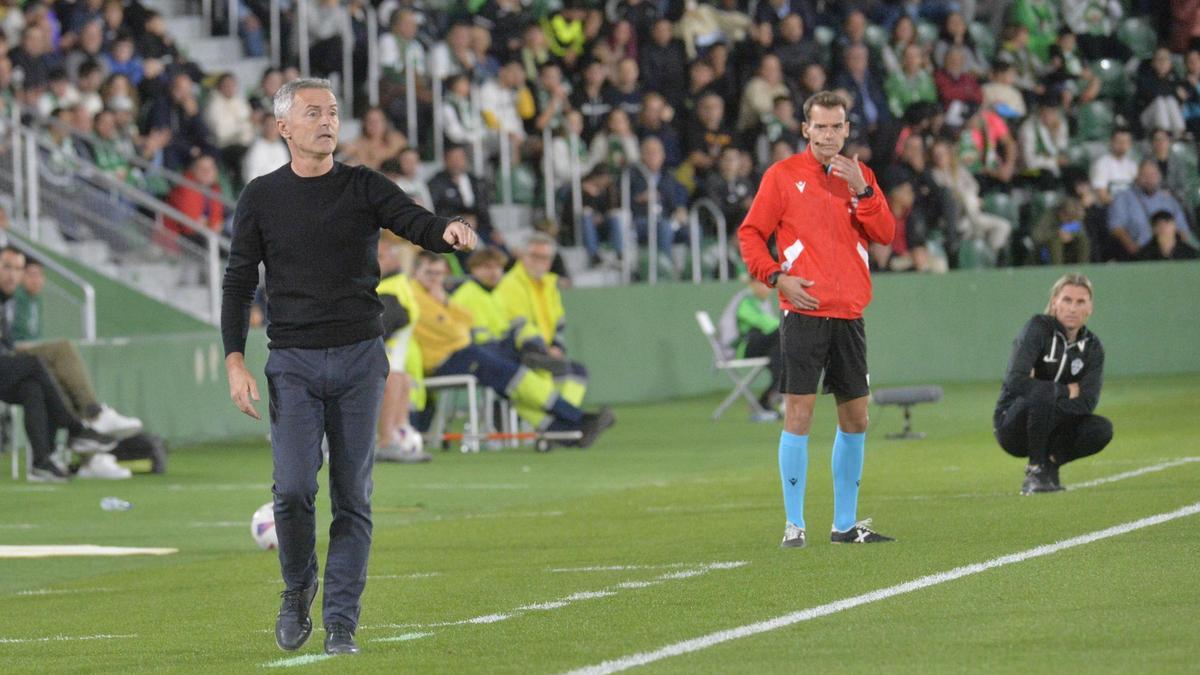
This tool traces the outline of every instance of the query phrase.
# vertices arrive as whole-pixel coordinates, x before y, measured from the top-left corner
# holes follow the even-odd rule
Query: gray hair
[[[331,83],[328,79],[314,78],[299,78],[283,84],[275,95],[273,103],[274,116],[278,119],[285,119],[291,110],[295,95],[299,91],[305,89],[323,89],[335,93]]]
[[[548,246],[553,250],[557,250],[557,243],[555,238],[544,232],[538,231],[533,231],[528,234],[525,243],[525,251],[536,245],[544,245]]]

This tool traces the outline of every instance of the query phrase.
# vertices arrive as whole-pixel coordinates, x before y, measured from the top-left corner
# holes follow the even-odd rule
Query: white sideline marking
[[[722,512],[737,510],[754,510],[763,508],[763,504],[759,503],[731,503],[727,504],[718,504],[702,506],[675,505],[646,507],[642,510],[649,513],[699,513]]]
[[[529,484],[497,483],[467,483],[463,484],[451,483],[425,483],[407,486],[413,489],[440,490],[524,490],[531,488]]]
[[[638,653],[570,671],[567,675],[604,675],[622,671],[672,657],[695,652],[726,642],[767,632],[799,623],[962,578],[1000,567],[1055,553],[1064,550],[1200,513],[1200,501],[1173,511],[1151,516],[1046,545],[929,575],[896,585],[780,616],[772,619],[714,633],[665,646],[656,650]]]
[[[36,529],[39,525],[26,523],[14,523],[10,524],[0,524],[0,529],[25,530],[29,530]]]
[[[709,570],[726,569],[732,569],[749,564],[744,561],[732,561],[728,562],[700,563],[675,563],[652,565],[622,565],[567,568],[552,568],[547,571],[555,573],[593,572],[624,571],[668,569],[684,568]]]
[[[189,490],[216,491],[231,491],[244,490],[269,491],[273,485],[269,483],[220,483],[198,484],[180,484],[176,483],[164,485],[161,489],[173,492]]]
[[[406,579],[415,579],[436,577],[442,574],[439,572],[421,572],[417,573],[380,575],[369,575],[367,580],[383,580]]]
[[[158,555],[164,555],[177,553],[179,549],[171,548],[148,548],[120,547],[89,545],[36,545],[24,546],[0,545],[0,559],[9,558],[34,558],[57,557],[94,556]]]
[[[1175,460],[1144,467],[1110,476],[1067,486],[1069,491],[1087,488],[1118,481],[1179,466],[1190,463],[1200,462],[1200,457],[1185,457]]]
[[[333,658],[333,655],[323,654],[310,654],[305,655],[280,659],[263,664],[262,667],[270,668],[287,667],[291,667],[311,664]]]
[[[431,632],[412,632],[390,637],[373,639],[372,642],[394,642],[409,641],[429,637],[435,634]]]
[[[198,528],[224,528],[243,527],[247,524],[242,521],[215,521],[207,522],[200,521],[189,523],[189,527]]]
[[[60,635],[32,638],[0,638],[0,644],[22,644],[67,641],[84,641],[138,638],[138,634],[97,634],[99,635],[79,636],[72,636]]]
[[[70,594],[89,593],[112,592],[116,589],[106,588],[89,588],[87,589],[36,589],[21,591],[14,594],[16,596],[26,597]]]
[[[581,591],[551,601],[522,605],[506,613],[496,613],[455,621],[421,624],[387,624],[368,626],[359,626],[360,630],[391,629],[422,629],[439,628],[496,623],[518,617],[527,612],[553,610],[562,608],[578,602],[614,596],[618,590],[623,590],[648,587],[669,581],[703,575],[712,570],[734,569],[749,564],[743,561],[691,564],[682,563],[670,565],[674,567],[688,565],[691,569],[663,574],[649,581],[620,583],[597,591]],[[638,569],[657,568],[662,566],[625,566],[620,569]]]

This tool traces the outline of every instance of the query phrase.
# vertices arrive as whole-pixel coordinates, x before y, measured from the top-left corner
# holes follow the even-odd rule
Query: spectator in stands
[[[1048,56],[1049,47],[1054,43],[1060,23],[1057,5],[1057,0],[1016,0],[1009,8],[1010,20],[1026,29],[1028,33],[1028,48],[1031,55],[1040,62],[1045,62]]]
[[[949,191],[938,183],[929,165],[926,142],[922,135],[912,133],[905,141],[897,165],[893,168],[904,180],[912,185],[914,192],[914,203],[912,212],[907,215],[906,236],[910,247],[924,246],[929,239],[938,239],[951,262],[955,261],[958,248],[960,211],[957,202]]]
[[[104,5],[104,44],[108,45],[117,39],[117,35],[129,29],[125,27],[126,10],[121,0],[108,0]],[[149,10],[139,2],[130,2],[129,7],[129,26],[135,31],[140,30],[139,26],[143,25],[141,19]]]
[[[420,153],[414,148],[406,148],[400,152],[393,170],[389,172],[388,161],[382,168],[404,192],[418,204],[428,209],[432,209],[434,202],[428,186],[421,176]]]
[[[1110,234],[1119,245],[1117,252],[1118,259],[1131,260],[1153,237],[1150,219],[1152,214],[1165,210],[1172,215],[1181,234],[1189,239],[1191,234],[1187,226],[1187,219],[1178,201],[1162,185],[1162,176],[1156,160],[1151,157],[1142,160],[1138,167],[1137,177],[1133,186],[1117,195],[1109,208],[1108,221]]]
[[[396,158],[401,151],[408,146],[407,139],[403,133],[393,128],[382,108],[372,106],[362,114],[362,130],[358,138],[345,146],[342,150],[342,162],[352,166],[362,165],[379,171],[384,161]]]
[[[785,76],[789,81],[800,80],[807,65],[814,64],[826,65],[826,59],[820,44],[810,36],[806,36],[804,19],[801,14],[792,12],[786,15],[779,23],[779,36],[774,45],[773,52],[779,59]]]
[[[143,61],[136,53],[132,35],[124,34],[119,36],[110,46],[105,61],[109,73],[118,73],[126,76],[134,86],[140,85],[144,75],[144,66]]]
[[[480,93],[480,107],[486,126],[498,135],[507,134],[514,158],[519,157],[519,150],[526,137],[526,122],[533,120],[537,111],[537,106],[532,93],[526,83],[521,65],[516,61],[510,61],[501,67],[498,77],[483,84]]]
[[[1027,108],[1024,95],[1016,85],[1017,77],[1016,69],[1012,63],[1002,60],[997,60],[993,62],[989,80],[982,85],[983,101],[983,108],[993,110],[1004,119],[1014,121],[1025,117],[1027,113]]]
[[[1081,201],[1074,197],[1067,197],[1054,208],[1046,211],[1039,222],[1035,224],[1031,232],[1034,242],[1049,257],[1043,261],[1052,265],[1077,264],[1089,263],[1091,243],[1084,223],[1085,211]]]
[[[736,68],[730,65],[730,50],[724,43],[718,43],[709,48],[704,57],[704,61],[710,66],[713,76],[710,86],[716,92],[721,95],[725,102],[725,108],[732,113],[738,104],[742,93],[741,83],[736,79],[737,75]],[[750,40],[740,44],[739,47],[750,44]]]
[[[441,111],[445,136],[452,144],[469,145],[482,140],[486,133],[481,120],[474,112],[470,100],[470,81],[467,75],[457,74],[448,78]]]
[[[271,172],[290,162],[290,155],[286,144],[281,137],[274,114],[263,113],[258,124],[258,134],[243,157],[241,169],[243,181],[248,184],[253,179]]]
[[[942,138],[936,141],[932,149],[932,176],[957,202],[960,215],[957,225],[964,246],[975,240],[983,241],[995,262],[1003,262],[1013,224],[1003,217],[983,211],[978,181],[961,163],[951,140]]]
[[[920,46],[916,41],[916,28],[914,20],[909,15],[901,15],[892,25],[889,38],[880,50],[885,73],[888,77],[902,73],[902,64],[904,53],[910,45]]]
[[[611,426],[614,420],[612,413],[606,407],[598,413],[585,413],[559,396],[549,376],[524,367],[496,344],[473,344],[470,333],[474,323],[470,312],[457,303],[450,301],[445,286],[448,265],[442,256],[423,252],[418,255],[414,275],[417,283],[414,287],[419,312],[414,331],[414,337],[421,350],[426,375],[474,374],[481,384],[512,400],[521,418],[539,430],[558,431],[582,431],[579,447],[589,447],[604,430]]]
[[[63,14],[60,18],[62,28],[64,32],[64,37],[69,33],[77,36],[84,26],[94,21],[101,20],[104,0],[76,0],[64,13],[63,9],[56,9],[56,14]]]
[[[704,49],[716,43],[731,43],[735,44],[744,40],[753,23],[750,18],[741,12],[727,11],[693,0],[685,0],[684,10],[676,25],[676,32],[683,40],[689,59],[695,58]]]
[[[626,58],[619,61],[617,66],[613,92],[614,100],[614,106],[622,109],[632,118],[636,117],[640,112],[645,91],[640,78],[640,70],[636,60]]]
[[[742,155],[742,151],[731,145],[722,148],[716,171],[710,172],[701,187],[701,194],[716,203],[726,220],[727,233],[735,230],[743,221],[749,209],[756,191],[756,187],[744,169],[745,162]]]
[[[465,74],[470,75],[475,65],[475,56],[470,44],[470,24],[457,22],[450,26],[443,41],[435,44],[430,53],[430,68],[432,73],[436,73],[443,77]]]
[[[642,108],[638,116],[636,131],[639,141],[651,137],[657,138],[662,144],[665,154],[665,164],[668,169],[675,169],[683,161],[683,152],[678,133],[671,123],[675,113],[662,95],[652,92],[644,96]]]
[[[470,48],[474,55],[475,65],[472,72],[472,77],[475,82],[480,83],[495,79],[500,69],[500,61],[491,54],[492,38],[490,31],[486,27],[479,25],[473,25],[470,30]]]
[[[559,12],[546,17],[542,27],[546,34],[548,50],[568,69],[574,71],[579,58],[583,55],[589,38],[584,21],[588,14],[588,10],[580,0],[567,0]]]
[[[1200,49],[1190,48],[1185,57],[1185,66],[1184,85],[1187,90],[1188,97],[1183,104],[1183,115],[1186,128],[1194,137],[1200,137]]]
[[[1166,130],[1158,129],[1151,134],[1150,156],[1157,161],[1162,177],[1164,188],[1172,194],[1180,204],[1184,206],[1189,216],[1188,225],[1194,223],[1191,210],[1186,208],[1192,203],[1191,194],[1194,190],[1193,181],[1194,169],[1190,168],[1181,154],[1173,152],[1171,135]]]
[[[382,235],[378,245],[378,260],[381,272],[381,279],[376,291],[383,306],[384,337],[389,367],[377,426],[376,461],[403,463],[419,463],[431,461],[432,457],[423,450],[419,433],[410,422],[410,409],[415,398],[419,403],[418,408],[424,408],[424,391],[420,384],[423,374],[420,351],[412,338],[419,311],[410,278],[403,274],[396,241]]]
[[[563,116],[569,108],[569,88],[564,80],[561,67],[555,62],[549,62],[542,65],[539,69],[537,82],[534,93],[536,109],[535,116],[526,124],[526,130],[532,134],[537,134],[538,140],[545,129],[558,130],[563,125]]]
[[[809,63],[804,68],[798,86],[794,87],[795,91],[794,100],[803,102],[816,93],[826,89],[827,75],[824,66],[819,63]]]
[[[996,59],[1008,63],[1013,66],[1015,73],[1014,85],[1026,95],[1033,96],[1040,95],[1043,89],[1038,80],[1041,63],[1029,48],[1029,31],[1026,26],[1019,24],[1008,24],[1003,29],[1000,36],[1000,45]]]
[[[168,168],[179,169],[186,168],[194,158],[202,154],[217,155],[217,150],[211,143],[209,130],[204,121],[192,78],[187,73],[177,72],[171,77],[168,95],[153,102],[148,115],[148,128],[169,128],[172,134],[170,142],[164,150],[164,161]]]
[[[1100,452],[1112,439],[1113,429],[1110,420],[1093,414],[1100,398],[1105,355],[1101,341],[1085,325],[1093,310],[1093,293],[1091,280],[1080,274],[1067,274],[1053,285],[1045,312],[1030,319],[1015,340],[993,422],[994,433],[1001,447],[1011,455],[1028,458],[1021,494],[1026,495],[1063,490],[1058,475],[1061,465]]]
[[[99,92],[101,86],[103,82],[103,74],[102,69],[96,61],[87,61],[80,66],[76,86],[81,101],[88,113],[94,116],[104,108],[104,104]]]
[[[401,7],[393,11],[388,30],[380,36],[378,57],[382,75],[380,86],[380,105],[386,110],[399,112],[405,110],[407,79],[406,69],[411,61],[414,68],[415,95],[421,104],[430,105],[432,93],[426,83],[427,68],[427,50],[418,37],[419,26],[416,12],[410,7]]]
[[[619,0],[617,7],[617,14],[620,19],[630,22],[635,29],[639,42],[646,42],[649,38],[652,27],[655,21],[662,16],[662,12],[665,8],[649,0]]]
[[[911,44],[903,51],[903,59],[900,71],[890,74],[885,82],[884,86],[889,108],[894,116],[901,117],[910,105],[922,101],[937,102],[938,98],[937,89],[933,79],[925,65],[925,58],[922,48],[915,44]]]
[[[220,187],[216,160],[212,155],[202,154],[193,159],[184,175],[188,179],[199,187],[183,183],[177,184],[171,191],[167,198],[167,203],[193,220],[198,222],[213,232],[219,234],[223,232],[225,225],[224,205],[220,197]],[[189,225],[167,218],[164,223],[167,229],[188,240],[203,250],[207,248],[207,237],[197,232]]]
[[[1123,127],[1115,127],[1110,136],[1110,151],[1091,164],[1090,173],[1090,182],[1101,204],[1107,206],[1112,203],[1117,194],[1129,188],[1138,174],[1138,165],[1131,153],[1133,143],[1131,130]]]
[[[945,56],[944,66],[936,71],[934,75],[934,81],[941,104],[948,108],[952,103],[957,102],[979,105],[983,102],[982,88],[976,77],[966,66],[966,57],[967,51],[963,46],[957,46],[950,47]]]
[[[26,474],[31,482],[65,483],[70,476],[66,469],[54,462],[50,455],[54,452],[54,441],[59,429],[66,428],[69,435],[68,445],[74,452],[85,453],[107,452],[117,446],[116,441],[90,430],[68,410],[60,389],[40,359],[32,354],[17,354],[13,352],[11,340],[5,330],[4,349],[0,350],[0,400],[22,406],[25,414],[25,434],[29,442],[33,461]],[[24,256],[15,249],[0,255],[0,302],[7,303],[18,284],[12,280],[19,272],[14,271],[24,266]]]
[[[1003,119],[997,114],[985,108],[981,108],[969,117],[960,134],[959,153],[966,167],[980,180],[981,190],[985,192],[1006,186],[1011,183],[1014,176],[1019,153],[1017,145]]]
[[[343,27],[350,17],[347,7],[343,6],[339,0],[320,0],[308,12],[308,29],[310,37],[309,56],[313,75],[322,76],[341,71],[343,58],[342,35]]]
[[[486,243],[496,245],[503,243],[499,231],[493,230],[489,215],[490,195],[488,187],[481,178],[469,173],[466,148],[458,145],[448,145],[444,151],[444,169],[433,176],[428,184],[435,212],[439,213],[461,215],[471,215],[477,226],[479,237]]]
[[[20,41],[18,45],[10,50],[8,55],[14,69],[20,69],[24,74],[24,86],[27,88],[35,84],[42,84],[48,81],[51,68],[54,60],[49,38],[42,26],[31,24],[22,29]]]
[[[100,170],[108,173],[118,180],[143,189],[141,174],[132,164],[128,153],[129,149],[121,140],[115,113],[110,110],[103,110],[94,117],[94,138],[89,141],[89,150],[93,162]]]
[[[874,156],[886,159],[892,157],[891,145],[894,141],[893,120],[882,85],[869,68],[869,50],[865,44],[855,44],[847,47],[842,56],[844,67],[843,71],[835,80],[835,88],[846,90],[852,94],[854,103],[851,110],[856,114],[861,114],[861,123],[857,126],[873,141],[872,152]],[[852,125],[852,134],[856,127]]]
[[[154,59],[180,68],[188,64],[177,48],[174,37],[169,33],[165,19],[160,13],[154,10],[148,10],[144,16],[143,29],[136,42],[136,50],[139,56],[145,59]]]
[[[969,30],[965,17],[961,12],[952,11],[947,14],[939,33],[938,39],[933,49],[933,59],[935,66],[944,67],[946,56],[952,47],[960,47],[963,52],[963,69],[979,77],[985,76],[987,69],[987,62],[984,56],[977,46]]]
[[[1164,129],[1170,132],[1173,137],[1178,137],[1185,129],[1182,107],[1182,103],[1191,97],[1183,81],[1175,74],[1171,53],[1166,46],[1156,49],[1152,58],[1139,66],[1137,74],[1137,88],[1135,98],[1135,105],[1143,128],[1147,130]]]
[[[66,71],[60,68],[55,68],[49,73],[48,87],[39,99],[37,112],[42,117],[49,117],[54,110],[61,108],[68,108],[80,101],[78,92],[67,75]]]
[[[743,132],[761,123],[763,117],[770,113],[775,99],[781,96],[789,96],[790,92],[783,80],[782,68],[778,57],[772,54],[766,54],[759,64],[757,75],[746,84],[741,100],[740,111],[736,128],[738,132]]]
[[[1022,175],[1031,181],[1038,190],[1055,190],[1060,184],[1059,179],[1064,169],[1070,163],[1067,154],[1069,147],[1068,124],[1059,107],[1059,99],[1052,95],[1045,95],[1037,107],[1037,111],[1023,122],[1018,132],[1023,166]]]
[[[581,85],[574,88],[570,101],[571,106],[582,114],[584,119],[584,130],[583,137],[590,143],[596,134],[603,129],[606,121],[615,104],[615,92],[608,80],[607,70],[603,63],[594,59],[584,67]]]
[[[596,45],[593,51],[593,59],[609,66],[614,65],[621,58],[631,58],[638,59],[638,37],[632,23],[623,19],[619,19],[610,26],[607,39]]]
[[[550,150],[556,190],[571,185],[572,171],[577,171],[581,177],[591,171],[593,165],[589,148],[581,137],[583,129],[583,117],[578,111],[572,110],[565,115],[565,124],[560,133],[554,136]]]
[[[673,242],[687,240],[687,225],[688,190],[665,168],[665,152],[660,141],[654,137],[648,137],[640,143],[641,164],[649,171],[657,188],[656,192],[657,210],[655,214],[657,230],[658,251],[670,257]],[[650,189],[641,171],[634,171],[631,177],[632,210],[633,220],[640,241],[645,241],[648,237]]]
[[[1200,253],[1194,248],[1180,238],[1175,217],[1168,211],[1157,211],[1151,217],[1151,222],[1153,238],[1140,249],[1137,256],[1137,260],[1150,261],[1183,260],[1195,260],[1200,258]]]
[[[43,293],[45,282],[45,271],[40,261],[32,256],[26,256],[25,269],[18,286],[9,293],[11,299],[5,307],[11,339],[16,343],[38,340],[42,339]]]
[[[284,79],[281,69],[269,67],[264,70],[258,87],[249,97],[250,106],[256,111],[263,112],[272,112],[274,97],[278,90],[284,83]]]
[[[103,23],[98,19],[86,23],[80,31],[78,44],[63,58],[63,67],[71,81],[78,81],[80,74],[80,68],[85,62],[92,61],[105,64]],[[108,75],[105,65],[101,66],[102,78]]]
[[[1086,59],[1093,60],[1104,58],[1111,58],[1123,63],[1129,59],[1132,54],[1128,47],[1115,36],[1116,27],[1123,17],[1124,8],[1120,0],[1060,0],[1060,11],[1064,23],[1078,38],[1080,49]]]
[[[685,55],[685,45],[674,38],[672,22],[664,18],[655,22],[651,31],[650,40],[639,48],[637,56],[639,65],[639,71],[642,75],[641,84],[646,90],[657,92],[664,96],[671,107],[678,108],[682,106],[687,84],[687,62],[697,56],[692,50]]]
[[[237,79],[233,73],[225,72],[218,77],[216,87],[209,92],[204,112],[204,119],[208,128],[212,133],[214,142],[220,153],[222,164],[233,169],[236,176],[240,175],[241,159],[257,135],[249,102],[239,89]],[[240,184],[240,180],[234,181]]]
[[[835,55],[834,74],[841,74],[845,69],[845,63],[841,60],[848,54],[847,48],[853,46],[860,45],[872,51],[866,39],[868,21],[864,12],[857,7],[847,12],[842,23],[840,34],[836,38],[833,44],[833,54]],[[882,58],[877,54],[872,53],[869,60],[873,75],[879,78],[883,78]]]
[[[601,238],[605,238],[619,255],[623,250],[623,241],[620,216],[613,202],[613,175],[603,166],[596,166],[581,180],[582,208],[580,227],[584,246],[588,256],[589,267],[597,267],[604,263],[599,247]],[[562,199],[564,227],[574,228],[574,213],[567,199]]]
[[[790,97],[778,97],[775,101],[771,114],[764,119],[761,126],[755,131],[753,147],[759,150],[766,148],[778,140],[783,140],[794,147],[798,146],[802,139],[801,123],[795,116],[795,101]]]
[[[887,204],[891,211],[895,222],[895,234],[891,244],[868,243],[868,249],[873,268],[883,271],[900,271],[915,270],[921,272],[928,271],[930,267],[929,253],[918,233],[917,243],[910,243],[909,218],[913,211],[915,193],[912,185],[901,172],[893,171],[884,176],[886,187]]]
[[[615,108],[609,114],[605,130],[594,136],[590,147],[592,164],[606,167],[615,178],[627,167],[640,161],[640,152],[638,140],[631,127],[629,115],[622,108]]]
[[[524,38],[519,57],[525,70],[526,79],[531,82],[536,81],[538,72],[541,65],[550,61],[553,57],[549,49],[545,33],[540,25],[535,22],[529,22],[524,31]],[[447,34],[447,45],[452,35]],[[439,47],[435,46],[435,53]]]
[[[1060,31],[1057,42],[1051,47],[1049,59],[1042,76],[1049,90],[1060,95],[1062,104],[1068,106],[1075,102],[1086,103],[1095,99],[1100,94],[1101,82],[1092,71],[1084,65],[1078,53],[1076,36],[1065,28]]]

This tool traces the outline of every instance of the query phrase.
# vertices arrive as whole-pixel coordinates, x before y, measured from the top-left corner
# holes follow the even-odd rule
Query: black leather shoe
[[[330,655],[345,654],[355,654],[360,651],[354,639],[352,630],[348,627],[342,624],[331,624],[326,627],[326,635],[324,643],[325,653]]]
[[[303,646],[312,633],[312,623],[310,615],[310,608],[317,592],[318,583],[314,581],[307,587],[297,591],[286,590],[281,593],[282,601],[275,627],[276,644],[285,651],[294,651]]]

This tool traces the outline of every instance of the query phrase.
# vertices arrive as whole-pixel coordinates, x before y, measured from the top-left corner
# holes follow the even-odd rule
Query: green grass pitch
[[[1200,461],[1186,462],[1065,493],[1019,497],[1022,463],[998,449],[989,431],[996,385],[954,385],[940,404],[915,408],[916,428],[930,435],[923,441],[886,441],[883,434],[901,427],[899,410],[873,407],[859,515],[899,542],[876,546],[831,546],[825,533],[833,513],[829,461],[835,418],[831,399],[821,398],[811,445],[806,512],[810,544],[805,550],[779,550],[784,521],[776,463],[779,424],[751,424],[739,404],[718,424],[708,420],[716,398],[618,408],[618,424],[592,449],[535,454],[529,447],[468,456],[444,451],[430,465],[375,468],[375,539],[356,656],[322,660],[320,630],[299,653],[280,652],[270,634],[281,588],[275,555],[255,549],[248,530],[251,513],[270,498],[270,453],[265,441],[175,449],[169,474],[113,483],[79,481],[62,487],[0,481],[0,544],[90,544],[179,548],[174,556],[0,559],[0,672],[243,673],[283,672],[558,673],[656,649],[1185,507],[1200,501]],[[640,671],[688,673],[878,672],[1195,672],[1200,654],[1200,515],[1193,515],[655,662]],[[1200,456],[1197,428],[1200,375],[1109,379],[1098,411],[1115,421],[1115,442],[1099,456],[1062,469],[1064,484],[1079,484]],[[98,501],[111,494],[135,504],[128,512],[102,512]],[[322,479],[319,528],[328,527],[327,493]]]

